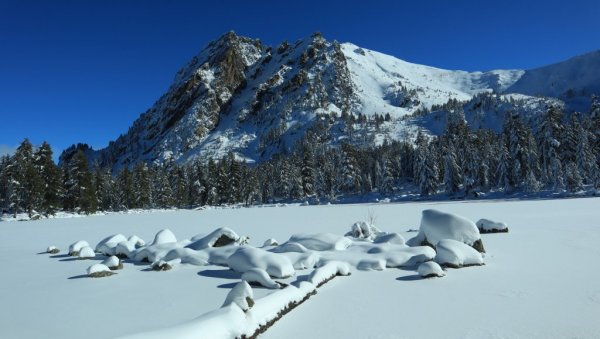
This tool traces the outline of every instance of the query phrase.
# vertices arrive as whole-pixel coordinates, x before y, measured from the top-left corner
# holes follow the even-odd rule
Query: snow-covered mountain
[[[353,44],[328,41],[318,33],[292,44],[285,42],[276,47],[265,46],[261,42],[229,32],[209,44],[176,74],[173,84],[161,98],[135,121],[128,131],[104,149],[96,151],[85,149],[88,156],[114,168],[129,166],[140,161],[173,161],[184,162],[198,158],[221,157],[231,151],[248,161],[261,161],[276,153],[287,151],[310,130],[319,125],[320,138],[333,145],[343,140],[352,142],[377,143],[387,139],[411,138],[419,128],[434,135],[441,131],[445,122],[442,116],[449,103],[464,108],[466,119],[474,126],[498,129],[507,111],[516,111],[527,116],[533,116],[543,110],[547,104],[562,104],[562,96],[588,95],[600,88],[600,52],[592,53],[554,65],[529,71],[517,70],[496,70],[485,72],[450,71],[406,62],[391,56],[361,48]],[[561,98],[535,97],[539,94]]]

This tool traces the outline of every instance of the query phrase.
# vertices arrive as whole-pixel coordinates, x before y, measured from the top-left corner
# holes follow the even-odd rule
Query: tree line
[[[536,192],[543,190],[577,192],[586,187],[600,188],[600,104],[594,99],[590,113],[583,116],[577,113],[566,115],[560,107],[550,107],[533,123],[525,120],[518,114],[507,114],[501,132],[497,133],[487,129],[471,130],[467,125],[460,107],[448,112],[445,132],[441,136],[431,137],[419,132],[414,141],[386,141],[380,146],[360,146],[345,142],[333,148],[318,132],[309,131],[290,153],[276,155],[267,161],[252,165],[238,159],[231,153],[221,159],[202,159],[183,165],[170,161],[160,164],[139,163],[131,168],[123,168],[117,172],[91,164],[81,150],[59,166],[54,163],[52,149],[47,142],[35,148],[26,138],[12,156],[0,157],[0,211],[14,214],[21,213],[50,215],[60,210],[88,213],[99,211],[119,211],[137,208],[186,208],[209,205],[272,203],[282,201],[333,201],[342,196],[376,193],[387,197],[410,189],[423,197],[442,194],[450,196],[470,198],[486,192],[499,191],[508,194],[516,192]]]

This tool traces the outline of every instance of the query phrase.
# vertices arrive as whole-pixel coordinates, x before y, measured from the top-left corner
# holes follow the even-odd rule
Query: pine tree
[[[512,192],[512,187],[510,177],[510,158],[508,150],[504,143],[501,140],[500,145],[500,157],[498,161],[497,176],[498,181],[497,184],[498,187],[504,190],[505,194]]]
[[[445,192],[449,195],[455,195],[459,191],[460,187],[461,177],[460,178],[461,170],[458,165],[456,160],[456,156],[454,146],[450,139],[445,151],[444,162],[444,180]]]
[[[36,169],[34,162],[35,160],[33,150],[33,146],[26,138],[19,146],[12,158],[10,168],[10,173],[12,188],[12,205],[15,211],[22,210],[26,211],[31,218],[35,209],[41,208],[43,197],[43,182],[39,172]]]
[[[42,192],[40,208],[45,215],[53,214],[60,209],[61,205],[60,201],[62,193],[61,175],[60,170],[52,158],[53,154],[51,147],[47,142],[43,142],[42,144],[35,153],[35,159],[34,166],[40,177],[42,183],[41,192]]]
[[[80,150],[78,150],[68,163],[67,172],[68,173],[65,184],[65,208],[82,212],[87,214],[94,213],[97,208],[96,190],[93,184],[92,175],[89,170],[88,160],[84,153]]]

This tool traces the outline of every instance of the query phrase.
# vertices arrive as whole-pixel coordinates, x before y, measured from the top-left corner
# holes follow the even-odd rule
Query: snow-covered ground
[[[456,213],[474,221],[484,218],[506,223],[510,233],[482,234],[481,238],[485,247],[484,266],[447,270],[443,278],[421,279],[415,268],[388,268],[382,271],[352,269],[352,276],[335,278],[319,289],[317,294],[287,314],[261,337],[272,338],[593,338],[600,337],[600,324],[596,321],[600,313],[600,274],[596,268],[600,252],[600,198],[522,201],[445,202],[274,207],[183,211],[166,211],[159,213],[119,214],[22,222],[0,222],[0,255],[5,261],[0,282],[0,338],[37,338],[41,336],[67,338],[107,338],[160,329],[188,321],[221,307],[230,291],[240,280],[242,274],[220,266],[178,265],[166,272],[151,271],[148,264],[127,263],[111,277],[93,279],[86,276],[86,268],[107,258],[102,255],[85,261],[66,256],[69,245],[85,239],[92,247],[111,234],[137,235],[150,244],[159,230],[169,228],[179,240],[210,232],[220,227],[229,227],[242,236],[250,236],[249,245],[260,247],[267,239],[274,238],[281,244],[294,234],[329,233],[342,235],[351,230],[352,223],[376,215],[375,225],[383,231],[400,233],[407,240],[418,234],[407,230],[419,228],[422,210],[434,208],[445,212]],[[253,287],[253,295],[256,300],[274,292],[269,289]],[[311,270],[300,270],[289,282],[311,275]],[[43,253],[51,245],[62,250],[56,255]]]

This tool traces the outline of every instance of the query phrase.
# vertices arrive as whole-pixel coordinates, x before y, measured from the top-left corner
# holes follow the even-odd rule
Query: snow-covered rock
[[[154,240],[151,245],[157,245],[164,244],[173,243],[177,242],[176,238],[172,231],[168,229],[163,229],[156,234]]]
[[[80,250],[84,247],[89,247],[89,246],[88,242],[84,240],[81,240],[74,243],[69,246],[69,250],[68,254],[71,256],[78,256]]]
[[[431,261],[421,263],[417,269],[418,274],[422,277],[424,278],[441,277],[445,276],[445,273],[441,267],[438,263]]]
[[[443,239],[436,243],[436,256],[434,260],[441,265],[453,268],[458,268],[466,266],[483,265],[484,261],[481,253],[480,253],[471,247],[459,241],[451,239]]]
[[[235,304],[246,313],[252,307],[254,306],[253,293],[252,289],[249,284],[245,281],[241,281],[233,287],[231,291],[228,294],[222,306],[225,307],[232,304]]]
[[[485,252],[479,231],[476,225],[471,221],[461,216],[432,209],[423,210],[419,233],[407,243],[409,246],[430,245],[435,247],[440,240],[445,239],[451,239],[462,242],[476,249],[480,252]]]
[[[115,248],[115,255],[116,255],[123,258],[129,258],[131,255],[138,247],[136,246],[137,242],[130,240],[126,240],[128,241],[123,241],[117,244]]]
[[[166,271],[170,270],[177,265],[181,264],[181,259],[178,258],[167,261],[163,260],[159,260],[151,264],[151,268],[155,271]]]
[[[57,247],[53,246],[48,246],[46,250],[46,253],[52,254],[56,254],[60,252],[60,251]]]
[[[272,238],[270,238],[264,241],[262,248],[263,247],[278,246],[279,244],[276,239]]]
[[[351,230],[345,236],[350,236],[354,238],[367,240],[372,241],[378,236],[386,233],[383,232],[375,226],[369,223],[362,221],[360,221],[355,223],[351,226]]]
[[[245,272],[255,268],[259,268],[264,270],[271,276],[277,278],[286,278],[294,275],[295,271],[290,259],[283,255],[266,251],[258,248],[248,247],[245,246],[238,249],[227,259],[227,263],[230,268],[238,272]]]
[[[110,268],[103,264],[95,264],[88,267],[87,271],[87,275],[94,278],[103,277],[109,276],[115,274],[115,273],[110,270]]]
[[[102,265],[103,264],[110,268],[108,269],[114,270],[118,270],[123,268],[123,265],[120,259],[116,256],[111,256],[102,261]]]
[[[124,242],[128,240],[123,234],[116,234],[108,237],[104,239],[98,243],[95,249],[96,252],[106,255],[111,256],[116,254],[116,248],[119,243]]]
[[[93,249],[91,247],[87,246],[83,247],[82,247],[78,253],[78,258],[81,259],[88,259],[93,258],[95,257],[95,253]]]
[[[478,221],[477,222],[476,224],[481,234],[482,233],[503,233],[508,232],[508,228],[506,224],[502,222],[497,222],[487,219],[483,218]]]
[[[352,241],[345,237],[330,233],[317,233],[315,234],[298,234],[294,235],[290,238],[288,242],[298,243],[308,249],[318,251],[338,250],[339,251],[347,249],[352,243]]]
[[[265,270],[256,268],[247,271],[242,274],[241,279],[250,283],[255,283],[261,286],[271,289],[278,289],[282,287],[276,282],[272,280]]]
[[[232,230],[228,228],[224,227],[215,230],[209,234],[204,236],[196,236],[191,239],[192,243],[186,246],[187,247],[195,250],[199,250],[204,249],[210,247],[219,247],[228,245],[233,244],[240,240],[240,236],[239,236]]]
[[[133,235],[128,238],[128,242],[134,243],[134,244],[136,248],[141,247],[146,245],[145,241],[141,238],[136,235]]]

